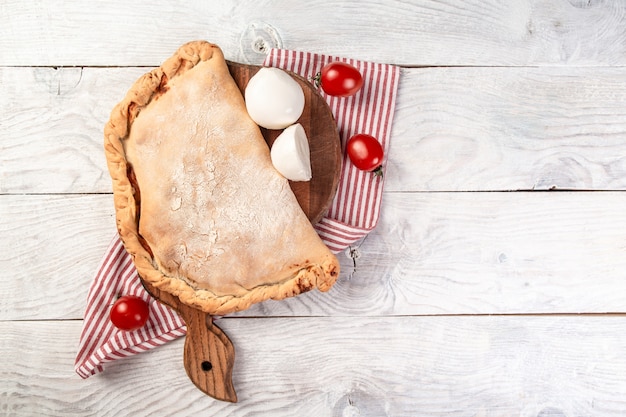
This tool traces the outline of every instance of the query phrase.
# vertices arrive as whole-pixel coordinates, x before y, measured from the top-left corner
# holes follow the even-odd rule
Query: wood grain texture
[[[286,48],[406,65],[591,65],[624,65],[626,61],[626,4],[620,1],[576,0],[520,0],[513,3],[494,0],[426,0],[362,1],[352,0],[339,2],[324,0],[290,3],[270,1],[208,2],[198,0],[181,3],[164,0],[155,0],[130,3],[118,0],[87,6],[83,2],[54,0],[47,2],[3,2],[0,6],[0,66],[97,66],[158,65],[181,44],[191,40],[204,39],[223,45],[228,59],[243,62],[240,38],[252,23],[259,21],[272,24]]]
[[[596,316],[482,317],[426,317],[221,319],[220,324],[232,337],[239,354],[233,376],[240,398],[237,404],[218,402],[204,395],[189,382],[182,367],[182,339],[140,355],[111,363],[102,374],[82,380],[73,373],[74,345],[80,330],[80,322],[0,322],[0,352],[4,359],[0,369],[0,408],[6,415],[71,416],[101,415],[168,416],[201,414],[205,416],[247,416],[251,415],[337,417],[348,415],[410,417],[418,415],[530,417],[571,416],[617,417],[626,414],[626,360],[624,356],[626,320],[623,316],[603,317]],[[35,336],[37,343],[24,343]]]
[[[75,68],[0,68],[0,102],[2,137],[0,144],[0,193],[14,192],[21,193],[71,193],[111,191],[111,180],[106,167],[103,146],[103,129],[113,107],[123,98],[131,84],[142,74],[146,72],[144,68],[94,70]],[[112,78],[123,79],[123,83],[111,83]],[[102,71],[111,73],[104,77]]]
[[[580,190],[626,190],[626,74],[620,68],[429,68],[403,70],[397,99],[385,186],[385,190],[402,191],[544,190],[553,188]],[[0,144],[0,193],[87,193],[111,191],[111,182],[105,163],[102,147],[102,130],[112,108],[120,100],[137,77],[146,72],[146,68],[100,69],[0,68],[0,123],[4,135]]]
[[[246,315],[316,315],[326,310],[332,315],[494,314],[613,312],[626,312],[623,294],[626,289],[624,274],[626,267],[626,195],[622,193],[577,193],[385,193],[383,201],[382,216],[376,229],[357,248],[356,271],[346,254],[341,254],[342,277],[328,295],[311,293],[283,302],[268,302],[252,308]]]
[[[167,0],[86,2],[53,0],[48,2],[0,1],[0,335],[0,414],[10,416],[180,416],[348,416],[557,417],[626,415],[626,278],[626,75],[626,2],[619,0],[466,0],[304,1],[172,2]],[[231,61],[245,62],[252,49],[239,39],[256,21],[273,25],[285,48],[403,65],[388,161],[381,219],[375,231],[355,246],[356,270],[347,254],[339,254],[343,274],[329,294],[312,292],[280,302],[269,301],[218,322],[238,349],[233,378],[240,399],[237,405],[211,400],[191,383],[183,367],[183,340],[175,341],[150,352],[109,364],[103,374],[82,380],[72,371],[88,289],[104,250],[115,232],[110,184],[102,150],[102,129],[110,111],[137,77],[159,64],[185,42],[202,38],[220,44]],[[554,189],[577,192],[505,192]],[[249,58],[259,64],[265,55],[261,53]]]
[[[626,282],[623,278],[626,267],[626,194],[619,192],[528,193],[386,193],[383,198],[382,217],[376,229],[361,244],[355,273],[350,257],[339,253],[342,271],[339,280],[329,293],[310,292],[287,300],[265,302],[243,312],[238,316],[341,316],[431,314],[589,313],[626,312]],[[0,196],[0,254],[0,282],[4,282],[0,301],[0,320],[35,319],[79,319],[84,311],[87,291],[106,246],[115,233],[111,195],[42,196]]]
[[[188,376],[196,387],[211,397],[222,401],[237,402],[237,396],[232,379],[232,372],[235,361],[235,350],[231,340],[214,321],[213,317],[202,311],[182,303],[177,296],[153,286],[149,282],[142,280],[143,287],[156,299],[175,310],[181,315],[187,329],[184,346],[183,363]]]
[[[83,318],[90,283],[109,243],[116,233],[112,195],[100,195],[12,196],[0,195],[0,281],[1,285],[0,310],[0,320],[51,319],[70,319]]]
[[[536,190],[565,189],[626,190],[626,72],[618,68],[606,68],[599,70],[563,68],[439,68],[404,71],[393,126],[393,139],[389,155],[386,190],[465,191],[488,190]]]

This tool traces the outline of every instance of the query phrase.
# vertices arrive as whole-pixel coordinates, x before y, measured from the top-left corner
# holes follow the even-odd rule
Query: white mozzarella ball
[[[300,124],[295,124],[288,127],[277,137],[272,146],[270,153],[272,162],[274,166],[283,176],[292,181],[309,181],[312,177],[312,172],[310,158],[310,150],[308,140],[305,132],[303,128]]]
[[[245,90],[245,98],[247,110],[250,116],[258,125],[268,129],[282,129],[296,122],[303,112],[305,100],[302,88],[287,72],[277,68],[263,67],[249,81]]]

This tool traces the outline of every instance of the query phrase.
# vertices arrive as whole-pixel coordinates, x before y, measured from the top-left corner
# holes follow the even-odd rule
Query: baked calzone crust
[[[316,288],[326,292],[334,283],[340,270],[337,259],[322,242],[299,205],[287,181],[273,168],[268,147],[259,128],[248,116],[242,94],[230,74],[221,50],[215,45],[202,41],[185,44],[160,67],[141,77],[131,88],[123,101],[114,108],[105,129],[105,151],[112,180],[118,230],[127,250],[132,256],[140,276],[154,286],[179,297],[182,302],[211,314],[220,315],[248,308],[251,304],[269,299],[282,299]]]

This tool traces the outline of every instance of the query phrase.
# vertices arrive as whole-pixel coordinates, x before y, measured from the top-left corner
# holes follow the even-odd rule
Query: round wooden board
[[[305,105],[303,113],[297,122],[303,126],[308,138],[311,155],[312,179],[307,182],[296,182],[290,181],[290,186],[303,210],[313,224],[317,223],[325,214],[335,195],[339,180],[341,169],[341,144],[336,122],[326,101],[308,80],[294,73],[287,71],[302,87],[305,97]],[[262,67],[228,62],[230,72],[243,94],[250,78],[258,72]],[[270,148],[282,130],[270,130],[261,128],[262,133]]]

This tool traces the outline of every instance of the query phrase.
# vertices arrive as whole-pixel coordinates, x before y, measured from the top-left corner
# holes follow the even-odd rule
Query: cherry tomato
[[[148,319],[149,315],[149,308],[148,303],[139,297],[131,295],[125,295],[116,300],[111,309],[110,314],[110,318],[113,324],[118,328],[122,330],[130,331],[138,329],[144,326]]]
[[[336,61],[325,65],[319,74],[315,78],[318,84],[328,95],[341,97],[345,97],[353,95],[359,91],[363,84],[363,78],[360,72],[352,65],[340,61]]]
[[[378,176],[382,176],[383,149],[381,143],[373,136],[365,134],[356,134],[349,139],[346,146],[346,151],[353,164],[360,170],[373,172]]]

